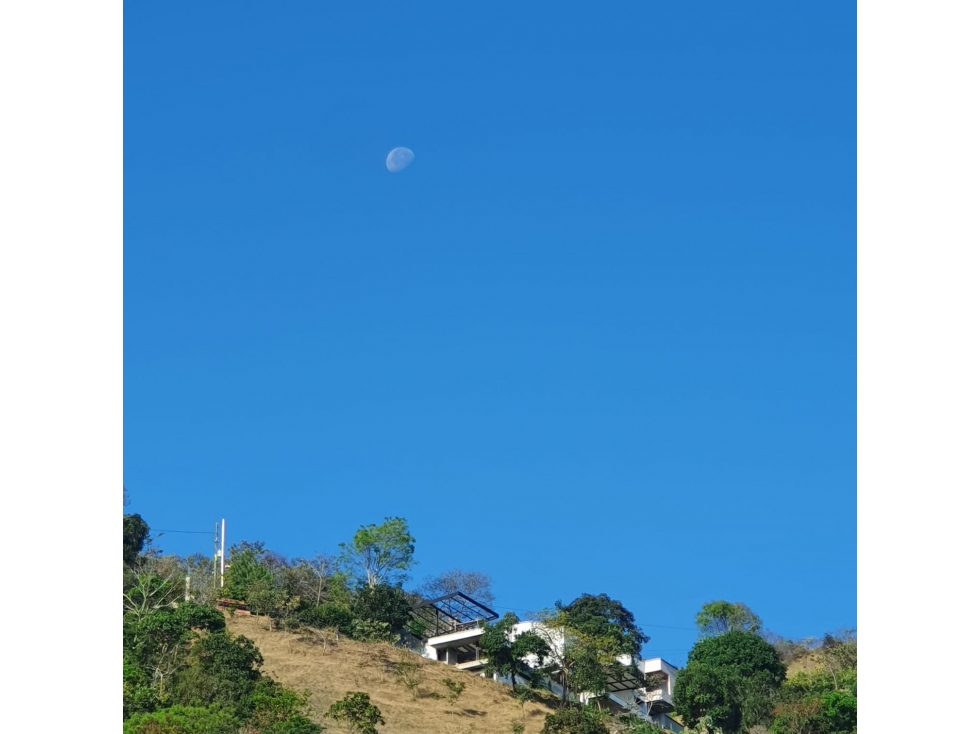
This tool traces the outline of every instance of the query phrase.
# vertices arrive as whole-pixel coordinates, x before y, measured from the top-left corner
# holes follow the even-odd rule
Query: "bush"
[[[249,698],[260,677],[259,668],[263,663],[262,657],[254,643],[243,636],[233,638],[225,633],[216,633],[195,642],[187,658],[187,665],[174,676],[172,695],[174,703],[190,706],[207,706],[211,704],[219,704],[231,709],[242,718],[249,716],[251,707]]]
[[[322,727],[309,719],[306,714],[310,692],[297,693],[268,678],[263,678],[255,687],[251,697],[252,713],[250,723],[254,729],[262,734],[320,734]]]
[[[347,637],[352,637],[354,616],[348,608],[338,605],[326,603],[313,608],[309,608],[299,613],[299,618],[301,622],[315,628],[334,628]]]
[[[357,591],[351,610],[355,618],[365,621],[370,621],[387,624],[391,633],[397,633],[404,629],[411,618],[411,606],[406,595],[402,589],[384,585],[379,585],[373,588],[363,587]]]
[[[392,634],[389,626],[386,622],[382,622],[371,620],[353,619],[351,634],[352,639],[362,642],[385,642],[392,643],[398,638]]]
[[[628,722],[626,730],[627,734],[665,734],[666,730],[655,724],[632,717],[632,720]]]
[[[821,701],[822,715],[826,725],[826,731],[835,734],[844,734],[856,731],[857,721],[857,698],[848,692],[834,691],[822,696]]]
[[[454,704],[459,698],[466,687],[466,683],[459,681],[454,681],[450,678],[444,678],[442,682],[448,690],[447,696],[450,702]]]
[[[343,699],[332,704],[329,709],[328,715],[339,722],[343,722],[353,731],[363,734],[378,734],[376,726],[385,724],[379,709],[371,703],[369,695],[363,692],[348,692]]]
[[[609,730],[603,719],[602,712],[589,707],[568,707],[546,715],[542,734],[609,734]]]
[[[151,687],[149,676],[137,665],[129,652],[125,651],[123,662],[123,716],[124,720],[137,713],[151,713],[160,705],[156,690]]]
[[[397,649],[398,659],[396,666],[396,674],[398,682],[405,686],[413,699],[416,697],[416,691],[421,681],[421,663],[419,658],[416,654],[405,648],[402,647]]]
[[[218,707],[193,707],[175,706],[157,712],[133,715],[123,726],[123,734],[237,734],[240,724],[231,713]]]

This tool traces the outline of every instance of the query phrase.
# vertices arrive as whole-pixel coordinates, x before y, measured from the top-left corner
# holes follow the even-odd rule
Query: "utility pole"
[[[221,519],[221,540],[220,563],[220,568],[221,572],[220,579],[220,585],[222,589],[224,586],[225,558],[225,520]]]
[[[213,543],[214,544],[213,571],[212,578],[214,587],[217,587],[219,582],[218,567],[218,560],[220,552],[219,537],[219,530],[218,525],[216,522],[215,527]]]

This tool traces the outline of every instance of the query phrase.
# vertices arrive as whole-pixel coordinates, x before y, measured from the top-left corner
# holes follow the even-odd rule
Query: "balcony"
[[[474,625],[473,627],[431,637],[427,640],[427,644],[436,649],[463,647],[477,643],[483,634],[483,628]]]

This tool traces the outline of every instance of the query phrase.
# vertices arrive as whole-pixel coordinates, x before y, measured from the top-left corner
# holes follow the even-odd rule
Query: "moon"
[[[388,171],[392,173],[396,173],[407,167],[414,160],[414,152],[405,147],[396,147],[388,153],[386,160],[386,166]]]

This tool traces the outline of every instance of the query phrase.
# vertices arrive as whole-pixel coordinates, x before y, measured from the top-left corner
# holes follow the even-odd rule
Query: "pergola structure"
[[[632,691],[643,688],[646,685],[643,673],[633,666],[620,665],[613,668],[607,677],[606,682],[607,692],[612,693],[617,693],[627,691]]]
[[[494,621],[500,617],[496,612],[465,594],[457,592],[423,602],[414,606],[411,611],[412,617],[424,625],[423,637],[428,638],[478,628],[482,623]]]

